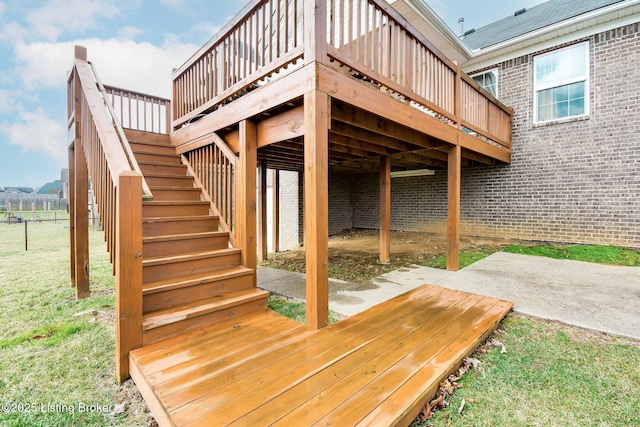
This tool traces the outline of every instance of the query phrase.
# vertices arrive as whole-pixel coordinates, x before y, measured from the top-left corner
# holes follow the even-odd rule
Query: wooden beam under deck
[[[476,163],[491,165],[497,162],[510,163],[510,151],[465,132],[390,96],[372,85],[350,77],[327,66],[315,64],[303,67],[247,94],[174,133],[172,140],[179,153],[207,145],[210,133],[236,127],[239,119],[252,119],[257,127],[258,148],[277,146],[286,147],[289,141],[301,139],[304,132],[304,108],[300,103],[305,89],[309,90],[318,87],[329,91],[332,120],[329,122],[330,140],[329,154],[331,159],[345,163],[343,169],[348,168],[351,160],[367,159],[387,155],[415,164],[416,168],[432,165],[428,159],[436,159],[446,163],[448,146],[460,144],[463,148],[463,165],[471,165],[470,160]],[[281,164],[283,169],[300,170],[302,161],[297,152],[292,158],[285,152],[269,155],[269,168]],[[224,138],[231,150],[237,152],[239,135],[238,130],[224,133]],[[409,158],[405,155],[417,152],[428,161],[424,165],[416,161],[418,157]],[[313,78],[314,71],[318,73],[317,84]],[[283,162],[276,161],[281,154]]]
[[[130,356],[133,377],[161,427],[171,425],[190,426],[205,425],[214,420],[217,425],[328,425],[409,425],[436,392],[440,382],[459,367],[463,358],[468,356],[486,339],[512,307],[512,303],[453,290],[426,285],[317,331],[270,311],[245,316],[133,351]]]

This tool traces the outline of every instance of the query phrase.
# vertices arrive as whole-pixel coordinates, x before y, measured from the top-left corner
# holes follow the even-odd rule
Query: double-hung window
[[[498,70],[494,69],[478,74],[470,76],[482,87],[486,90],[492,95],[497,98],[498,94]]]
[[[545,122],[565,118],[587,115],[589,104],[589,43],[585,42],[534,57],[534,123]]]

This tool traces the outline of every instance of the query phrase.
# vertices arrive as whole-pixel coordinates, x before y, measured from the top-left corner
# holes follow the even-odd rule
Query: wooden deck
[[[131,374],[160,425],[196,426],[211,425],[306,425],[408,425],[435,393],[441,380],[457,369],[460,364],[495,328],[512,307],[512,303],[458,291],[425,285],[354,316],[317,331],[269,311],[246,316],[138,349],[130,353]]]

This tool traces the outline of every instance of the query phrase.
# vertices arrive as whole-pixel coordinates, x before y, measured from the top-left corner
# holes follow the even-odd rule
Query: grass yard
[[[114,282],[101,232],[90,232],[92,297],[81,301],[75,301],[73,289],[69,286],[68,229],[61,226],[49,237],[53,248],[28,251],[0,252],[0,405],[0,426],[152,426],[156,425],[131,380],[121,387],[114,382]],[[524,426],[591,425],[616,426],[640,425],[640,342],[595,333],[561,324],[511,314],[492,338],[504,344],[506,353],[501,353],[501,347],[484,346],[473,356],[481,361],[478,370],[473,369],[459,381],[465,385],[451,397],[449,408],[427,421],[416,422],[420,426]],[[608,249],[592,260],[638,265],[639,253]],[[304,306],[281,299],[272,298],[269,305],[277,311],[301,321],[304,315]],[[471,244],[462,257],[469,263],[496,251],[489,246]],[[558,257],[573,257],[573,249],[559,248]],[[514,251],[534,250],[526,247],[514,247]],[[458,413],[463,398],[466,406]],[[590,257],[598,251],[589,249]]]
[[[115,295],[113,278],[101,232],[90,232],[91,276],[92,297],[76,302],[74,290],[69,285],[68,229],[61,228],[51,236],[54,247],[50,249],[25,252],[0,252],[0,304],[3,314],[0,318],[0,405],[0,426],[148,426],[154,422],[145,411],[145,406],[135,388],[128,384],[121,388],[115,383],[114,310]]]
[[[479,368],[470,370],[460,381],[462,387],[455,391],[446,410],[437,412],[430,420],[424,422],[416,421],[413,426],[634,426],[640,426],[640,342],[576,328],[559,323],[510,314],[503,322],[492,338],[504,346],[504,354],[501,346],[484,345],[472,356],[481,361]],[[459,412],[463,399],[465,403],[461,413]]]

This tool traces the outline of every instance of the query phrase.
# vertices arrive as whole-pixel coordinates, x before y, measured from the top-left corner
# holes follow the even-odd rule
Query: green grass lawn
[[[483,248],[464,251],[460,251],[460,269],[466,267],[498,251],[535,256],[540,256],[558,259],[563,259],[606,264],[628,266],[640,266],[640,252],[636,250],[624,248],[608,246],[588,245],[572,245],[564,246],[542,245],[517,245],[513,244],[505,247],[489,246]],[[423,265],[442,269],[446,268],[446,257],[444,254],[425,261]]]
[[[114,310],[115,295],[113,278],[101,232],[90,232],[91,278],[92,298],[75,301],[75,293],[69,284],[69,260],[68,229],[61,228],[51,236],[54,248],[24,252],[0,252],[0,304],[2,311],[0,318],[0,404],[4,404],[0,413],[0,426],[138,426],[149,425],[149,418],[130,384],[122,388],[115,383]],[[126,410],[119,414],[113,413],[117,403],[127,402]]]
[[[0,404],[10,404],[0,409],[0,426],[149,426],[153,423],[139,394],[130,381],[121,387],[115,383],[114,346],[114,281],[101,232],[90,232],[91,278],[92,297],[76,302],[73,289],[69,285],[68,230],[60,226],[51,238],[53,248],[0,253]],[[453,426],[540,426],[593,425],[619,426],[640,425],[640,342],[607,336],[560,324],[516,315],[509,315],[495,338],[505,344],[507,352],[502,355],[498,348],[488,347],[474,355],[481,360],[480,370],[472,370],[460,381],[465,385],[451,397],[450,408],[420,425]],[[301,322],[305,306],[280,299],[271,298],[270,307]],[[637,253],[622,251],[625,264],[637,265]],[[607,250],[607,255],[591,260],[623,262]],[[489,254],[478,251],[468,256],[469,261]],[[463,397],[467,403],[461,415],[457,411]]]
[[[494,338],[505,345],[506,353],[501,354],[501,347],[483,347],[473,356],[481,360],[480,369],[469,371],[459,382],[464,386],[456,390],[449,402],[449,407],[426,422],[415,422],[416,426],[640,426],[640,342],[584,330],[557,323],[511,314],[504,320]],[[458,412],[464,398],[465,404],[462,413]]]

